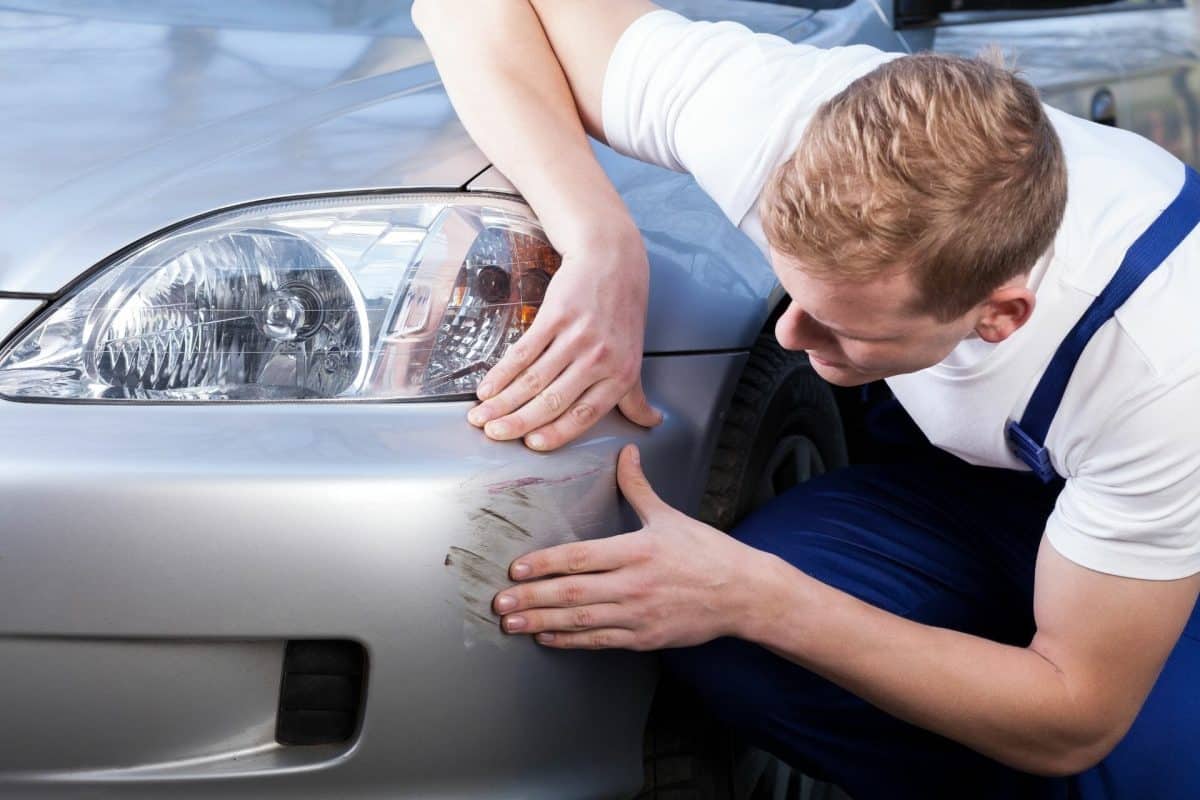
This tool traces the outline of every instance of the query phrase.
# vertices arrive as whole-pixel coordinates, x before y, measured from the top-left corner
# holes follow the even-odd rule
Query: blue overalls
[[[1057,350],[1019,423],[1009,424],[1010,443],[1035,474],[973,466],[931,446],[894,400],[874,408],[868,419],[879,463],[854,465],[805,482],[752,514],[731,533],[749,545],[778,555],[810,575],[876,606],[921,623],[961,631],[1017,646],[1027,646],[1035,630],[1032,606],[1035,560],[1045,522],[1064,483],[1051,467],[1044,441],[1076,362],[1093,334],[1200,221],[1200,177],[1189,168],[1180,195],[1131,247],[1116,275]],[[812,776],[839,784],[856,800],[879,798],[1200,798],[1200,613],[1194,612],[1129,733],[1109,756],[1093,769],[1072,778],[1046,778],[1019,772],[947,739],[894,718],[826,680],[755,645],[729,638],[662,654],[669,675],[697,692],[715,715],[747,740]]]

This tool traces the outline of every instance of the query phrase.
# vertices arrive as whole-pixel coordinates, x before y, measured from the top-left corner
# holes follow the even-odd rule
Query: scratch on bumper
[[[560,543],[616,533],[618,523],[615,460],[589,456],[582,464],[579,458],[571,459],[561,473],[501,480],[493,473],[477,476],[461,485],[455,501],[466,510],[468,522],[465,542],[450,547],[443,564],[456,577],[464,631],[464,644],[469,647],[482,642],[500,646],[513,641],[500,630],[498,618],[491,609],[494,594],[513,584],[507,575],[511,562],[520,555]]]

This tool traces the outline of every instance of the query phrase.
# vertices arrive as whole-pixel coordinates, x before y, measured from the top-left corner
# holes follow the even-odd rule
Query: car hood
[[[7,109],[0,143],[0,292],[50,294],[61,290],[91,266],[164,227],[229,206],[284,196],[380,189],[458,189],[489,165],[453,113],[425,46],[410,22],[409,3],[386,0],[257,0],[253,3],[204,0],[44,0],[0,1],[0,107]],[[778,30],[796,22],[805,11],[740,0],[679,0],[663,3],[695,18],[734,18],[760,30]]]

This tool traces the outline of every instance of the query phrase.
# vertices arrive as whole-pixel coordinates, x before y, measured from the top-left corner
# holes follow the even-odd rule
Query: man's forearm
[[[757,614],[749,616],[743,636],[828,679],[895,716],[959,742],[1018,769],[1043,774],[1069,774],[1080,771],[1104,755],[1113,744],[1110,731],[1099,730],[1085,704],[1076,702],[1069,679],[1053,664],[1029,648],[1009,646],[950,630],[919,624],[877,608],[816,580],[771,555],[758,565],[761,579],[755,589]]]
[[[637,234],[619,197],[592,154],[570,87],[535,11],[527,0],[417,0],[412,13],[435,57],[447,91],[462,122],[479,147],[522,193],[559,249]]]
[[[529,0],[415,0],[412,16],[431,49],[451,100],[470,136],[527,201],[562,260],[533,323],[484,375],[475,392],[481,401],[466,418],[493,440],[522,439],[532,450],[553,450],[581,436],[615,407],[631,421],[650,428],[663,420],[644,395],[640,376],[648,298],[649,264],[639,230],[591,151],[580,109],[595,131],[604,74],[614,46],[631,22],[653,6],[646,0],[573,0],[534,8]]]

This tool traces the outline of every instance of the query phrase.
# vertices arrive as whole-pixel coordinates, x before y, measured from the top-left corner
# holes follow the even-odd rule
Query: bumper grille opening
[[[366,652],[359,643],[343,640],[291,640],[286,644],[275,740],[283,745],[311,745],[345,743],[354,737],[361,722],[366,671]]]

